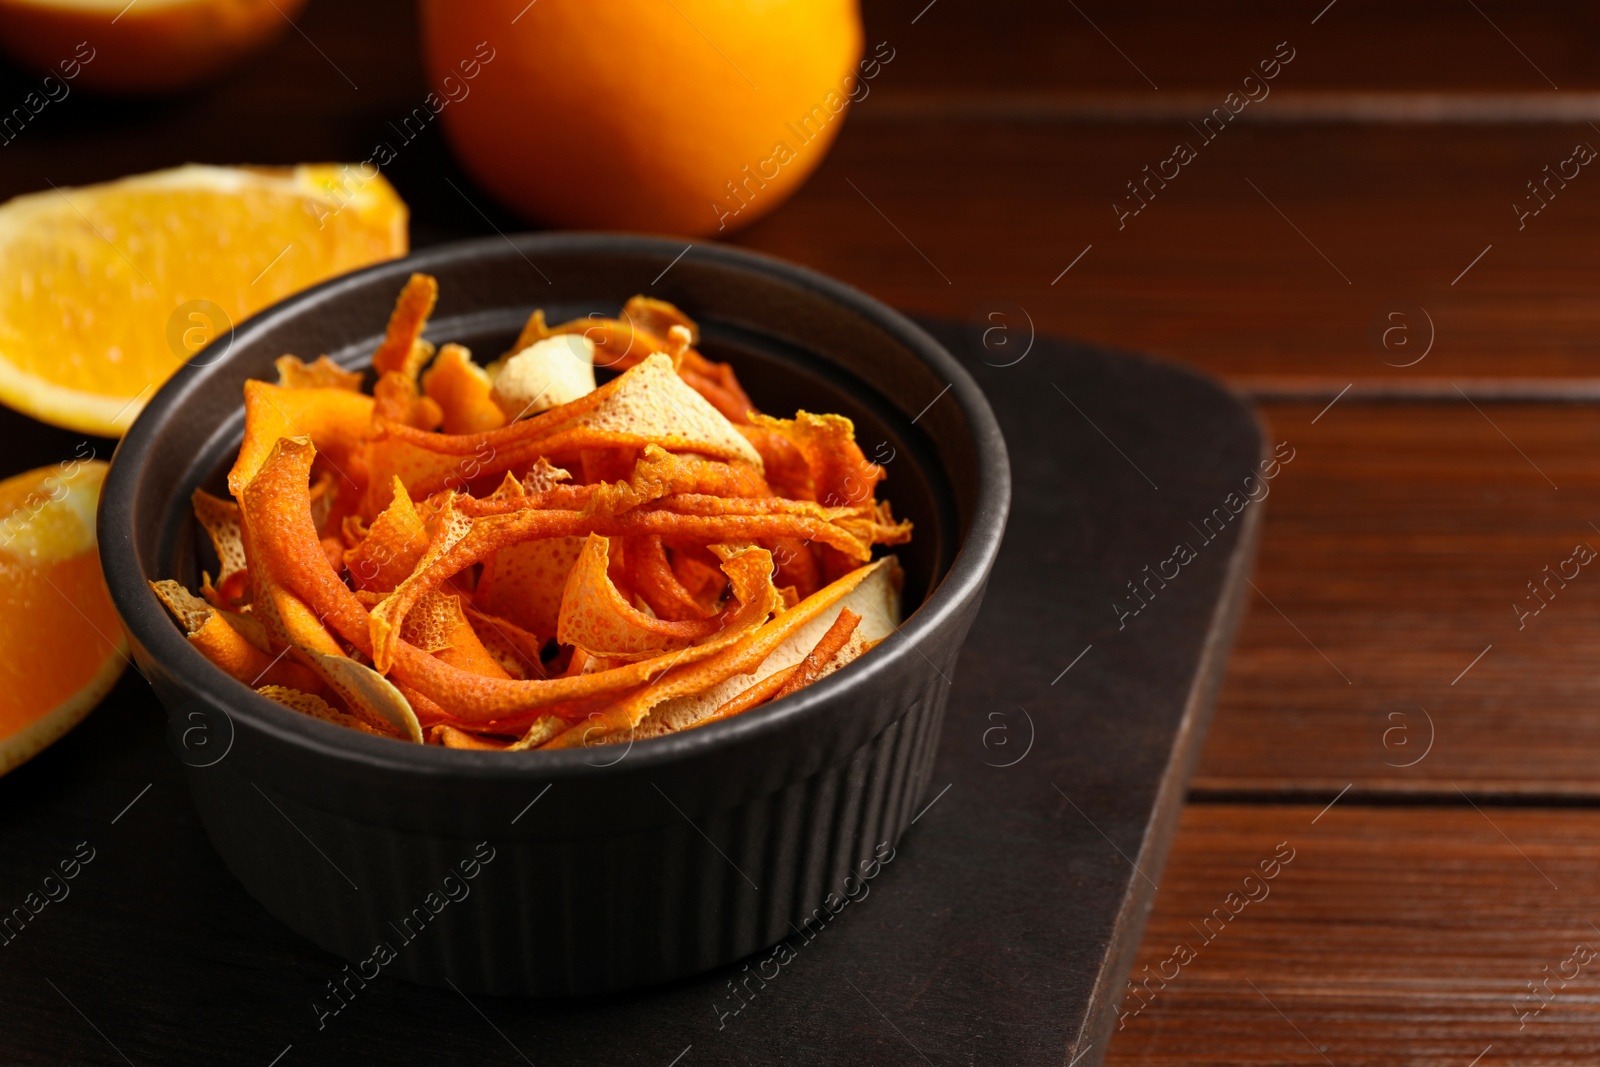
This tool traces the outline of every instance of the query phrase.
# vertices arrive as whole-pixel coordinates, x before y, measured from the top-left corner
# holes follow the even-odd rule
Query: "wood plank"
[[[1600,183],[1583,172],[1520,231],[1512,204],[1545,165],[1559,165],[1578,141],[1600,142],[1589,126],[1479,127],[1241,126],[1218,137],[1136,216],[1119,221],[1111,206],[1145,167],[1159,165],[1177,140],[1200,141],[1188,126],[972,122],[884,122],[871,119],[869,98],[818,173],[792,202],[736,240],[825,270],[900,306],[930,315],[983,320],[994,310],[1037,329],[1184,359],[1249,389],[1305,382],[1329,397],[1349,383],[1379,389],[1397,382],[1592,377],[1600,365],[1600,260],[1587,237],[1600,225]]]
[[[1457,792],[1600,797],[1600,721],[1593,713],[1600,686],[1594,667],[1594,635],[1600,631],[1600,570],[1568,563],[1565,588],[1558,573],[1580,544],[1600,548],[1593,500],[1600,487],[1600,419],[1593,407],[1514,404],[1359,404],[1346,399],[1325,410],[1323,404],[1272,404],[1265,407],[1272,442],[1289,441],[1295,457],[1270,486],[1256,585],[1193,786],[1202,792],[1272,791],[1331,796],[1353,782],[1357,793]]]
[[[1580,944],[1600,953],[1600,894],[1592,875],[1600,859],[1600,819],[1590,812],[1482,808],[1370,808],[1344,801],[1317,819],[1321,806],[1191,805],[1186,811],[1133,972],[1154,993],[1129,994],[1109,1047],[1108,1066],[1319,1064],[1430,1067],[1593,1064],[1600,1049],[1600,960],[1562,965]],[[1261,881],[1259,868],[1282,844],[1294,857],[1271,881]],[[1529,984],[1576,971],[1564,988],[1556,978],[1535,998]]]
[[[1386,125],[1450,124],[1484,125],[1582,123],[1600,118],[1600,92],[1513,91],[1509,92],[1439,91],[1301,90],[1275,89],[1257,105],[1244,108],[1229,124],[1360,123]],[[1231,87],[1170,92],[1051,89],[993,91],[940,88],[883,91],[872,106],[869,120],[973,121],[1147,123],[1183,123],[1211,113]]]
[[[1398,5],[1377,0],[1318,0],[1272,5],[1233,0],[1200,5],[1173,0],[1122,6],[1110,0],[1079,0],[1074,4],[1042,4],[1021,0],[873,0],[865,5],[869,40],[889,39],[902,49],[895,71],[897,86],[984,92],[1053,88],[1103,91],[1165,92],[1226,87],[1250,71],[1278,41],[1288,40],[1299,52],[1292,67],[1294,85],[1305,88],[1534,90],[1553,93],[1548,77],[1564,92],[1600,85],[1593,57],[1600,48],[1600,27],[1590,10],[1515,4],[1507,0],[1477,0],[1477,7],[1443,0]]]

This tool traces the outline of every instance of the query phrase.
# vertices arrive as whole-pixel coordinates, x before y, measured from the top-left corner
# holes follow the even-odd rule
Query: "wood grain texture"
[[[1129,994],[1106,1063],[1113,1066],[1315,1064],[1444,1067],[1593,1063],[1600,1052],[1600,965],[1563,964],[1580,944],[1600,952],[1600,896],[1592,878],[1600,853],[1594,813],[1545,810],[1370,808],[1343,801],[1318,818],[1322,805],[1255,806],[1192,805],[1186,810],[1133,973],[1153,993]],[[1272,858],[1282,842],[1295,856],[1269,883],[1260,879],[1259,863]],[[1579,969],[1564,989],[1557,978],[1535,998],[1528,985]],[[1194,957],[1180,966],[1168,962],[1185,945]]]
[[[1336,404],[1271,404],[1265,408],[1272,441],[1290,441],[1296,456],[1272,485],[1251,602],[1193,787],[1204,792],[1268,791],[1326,797],[1353,783],[1357,793],[1438,793],[1457,800],[1456,785],[1474,794],[1600,796],[1600,722],[1594,715],[1600,682],[1593,669],[1595,635],[1600,629],[1600,563],[1567,564],[1564,587],[1559,571],[1580,544],[1599,549],[1600,415],[1593,407],[1513,404],[1361,404],[1343,400]]]
[[[738,242],[815,265],[889,301],[927,314],[980,319],[1000,311],[1014,324],[1182,359],[1249,389],[1298,383],[1330,397],[1352,382],[1365,389],[1399,382],[1591,377],[1600,363],[1600,262],[1588,237],[1600,223],[1600,180],[1586,186],[1587,170],[1520,231],[1512,203],[1545,165],[1556,166],[1579,140],[1600,141],[1587,125],[1508,127],[1243,126],[1225,131],[1119,231],[1112,204],[1128,195],[1125,184],[1170,155],[1175,140],[1199,141],[1185,125],[966,122],[872,123],[869,100],[819,172],[791,204],[735,238]]]
[[[1033,0],[865,0],[869,38],[906,44],[898,87],[975,95],[1038,90],[1112,92],[1167,92],[1228,87],[1255,66],[1264,48],[1286,39],[1305,56],[1293,67],[1296,86],[1321,90],[1552,92],[1551,80],[1565,93],[1600,87],[1594,56],[1600,51],[1600,20],[1591,6],[1523,6],[1507,0],[1476,0],[1477,6],[1445,0],[1393,4],[1378,0],[1312,0],[1291,4],[1266,4],[1241,0],[1191,4],[1170,0],[1131,6],[1103,0],[1044,5]]]

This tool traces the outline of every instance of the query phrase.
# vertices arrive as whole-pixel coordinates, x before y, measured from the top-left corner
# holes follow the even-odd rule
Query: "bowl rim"
[[[118,444],[102,488],[97,525],[103,572],[113,601],[134,641],[195,697],[283,745],[370,771],[514,780],[549,780],[636,773],[779,733],[882,678],[911,656],[923,656],[915,646],[980,596],[1001,544],[1010,502],[1010,472],[1006,447],[995,417],[978,383],[940,343],[902,314],[848,284],[772,256],[724,244],[609,232],[566,231],[485,237],[444,243],[330,279],[258,312],[198,352],[163,384]],[[224,673],[190,645],[148,587],[129,530],[140,476],[160,431],[178,411],[196,377],[285,320],[381,277],[402,278],[466,259],[500,258],[512,253],[530,262],[539,255],[572,252],[679,258],[692,249],[698,258],[729,269],[758,273],[836,302],[903,345],[945,380],[972,433],[978,483],[971,519],[944,576],[896,632],[906,640],[884,643],[867,656],[780,701],[711,726],[654,737],[607,764],[589,763],[587,747],[548,752],[532,750],[515,755],[395,742],[315,720],[287,709]],[[220,346],[225,354],[220,360],[207,355]]]

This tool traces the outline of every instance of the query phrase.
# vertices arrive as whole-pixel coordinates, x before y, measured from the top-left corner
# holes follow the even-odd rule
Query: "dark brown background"
[[[1600,425],[1590,404],[1600,397],[1600,172],[1589,166],[1520,231],[1512,207],[1540,171],[1600,136],[1600,7],[1475,0],[1397,5],[1376,0],[1142,5],[909,0],[869,4],[869,36],[897,49],[824,165],[793,201],[734,240],[830,272],[911,313],[983,319],[1171,357],[1211,371],[1258,399],[1275,440],[1291,441],[1298,458],[1273,485],[1252,602],[1135,971],[1158,966],[1281,840],[1296,848],[1295,862],[1115,1036],[1108,1063],[1581,1064],[1600,1055],[1600,969],[1592,964],[1521,1028],[1531,983],[1555,972],[1580,941],[1600,947],[1600,788],[1595,637],[1600,624],[1600,575],[1587,568],[1521,630],[1514,609],[1543,568],[1600,539]],[[158,104],[62,103],[0,153],[0,197],[192,161],[283,163],[348,155],[424,94],[408,7],[385,0],[313,0],[299,28],[233,80],[189,99]],[[1282,40],[1296,51],[1272,87],[1119,232],[1111,204],[1146,163],[1153,164]],[[504,229],[517,228],[453,169],[433,131],[386,171],[408,200],[431,207],[415,219],[417,243],[485,229],[479,205]],[[28,79],[0,75],[0,92],[18,97]]]

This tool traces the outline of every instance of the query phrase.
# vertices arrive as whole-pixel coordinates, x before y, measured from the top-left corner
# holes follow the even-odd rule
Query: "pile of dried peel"
[[[435,348],[421,336],[438,294],[434,278],[414,274],[403,290],[374,359],[374,394],[361,393],[361,377],[322,357],[312,364],[282,356],[277,384],[247,382],[245,438],[227,481],[232,501],[196,491],[193,506],[220,563],[196,596],[175,580],[150,583],[198,650],[224,671],[291,709],[368,733],[468,749],[554,749],[652,736],[727,718],[802,688],[867,651],[898,625],[900,572],[892,555],[873,560],[873,546],[904,543],[911,533],[875,495],[885,471],[864,457],[848,418],[802,413],[785,420],[757,414],[730,367],[699,354],[695,324],[670,304],[635,296],[617,319],[590,317],[552,327],[535,311],[509,354],[484,369],[458,344]],[[595,366],[621,373],[596,388]]]

